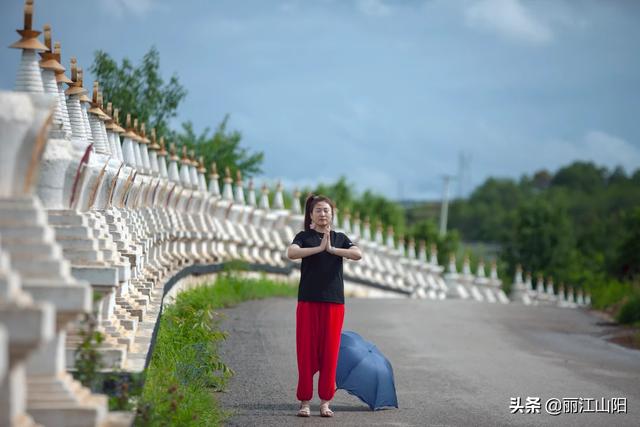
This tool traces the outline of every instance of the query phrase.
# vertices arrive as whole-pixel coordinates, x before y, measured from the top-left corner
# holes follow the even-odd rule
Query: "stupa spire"
[[[65,92],[67,97],[66,101],[70,122],[72,137],[82,140],[88,140],[80,100],[81,95],[84,93],[84,89],[80,85],[78,78],[78,72],[77,61],[75,57],[71,57],[70,61],[71,75],[71,81],[68,83],[69,87]]]
[[[168,171],[168,176],[171,181],[176,183],[180,183],[180,175],[178,169],[178,161],[180,160],[176,153],[176,147],[175,143],[170,143],[170,153]]]
[[[159,175],[164,178],[168,178],[168,174],[166,158],[168,153],[165,148],[165,141],[163,136],[161,136],[159,145],[160,147],[158,153],[158,161]]]
[[[11,48],[22,49],[21,61],[16,80],[16,90],[25,92],[36,93],[40,93],[44,92],[44,88],[36,52],[50,50],[37,39],[41,32],[33,30],[32,26],[33,16],[33,0],[26,0],[24,8],[24,28],[20,30],[16,30],[21,37],[21,39],[10,46]]]
[[[259,207],[264,210],[269,210],[269,189],[265,182],[261,189],[261,195]]]
[[[216,197],[220,197],[219,178],[216,162],[212,162],[211,167],[211,172],[209,176],[209,193]]]

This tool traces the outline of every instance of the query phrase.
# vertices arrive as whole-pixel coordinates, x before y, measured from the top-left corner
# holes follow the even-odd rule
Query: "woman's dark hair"
[[[325,202],[329,204],[331,208],[333,219],[335,209],[335,205],[333,201],[329,198],[322,195],[318,195],[310,194],[307,198],[305,203],[304,226],[304,230],[306,231],[310,230],[311,222],[311,213],[318,202]]]

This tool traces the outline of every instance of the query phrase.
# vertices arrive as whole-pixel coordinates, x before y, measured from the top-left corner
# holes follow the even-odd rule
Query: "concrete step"
[[[2,244],[5,249],[10,249],[12,244],[23,244],[33,242],[53,242],[55,235],[53,228],[36,225],[4,226],[0,225],[0,233],[2,236]]]

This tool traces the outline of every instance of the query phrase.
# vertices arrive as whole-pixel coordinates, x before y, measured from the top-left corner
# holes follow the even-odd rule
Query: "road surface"
[[[552,307],[529,307],[516,304],[504,305],[455,300],[438,301],[399,299],[347,299],[344,330],[353,330],[374,343],[390,360],[394,369],[399,408],[373,412],[355,397],[339,389],[331,405],[336,415],[331,419],[319,417],[316,374],[311,418],[303,419],[295,416],[298,406],[296,398],[297,372],[295,346],[295,299],[274,298],[266,300],[246,302],[234,308],[221,310],[226,316],[220,327],[231,334],[221,349],[223,360],[237,373],[230,381],[227,392],[217,394],[222,406],[236,414],[228,420],[227,425],[301,425],[406,426],[587,425],[640,426],[640,352],[615,345],[601,338],[613,330],[611,326],[586,311]],[[599,399],[626,398],[627,414],[593,413],[548,415],[544,406],[551,398],[563,399],[574,398]],[[528,397],[540,399],[540,413],[511,413],[511,398],[519,398],[524,406]],[[591,400],[587,408],[596,408]]]

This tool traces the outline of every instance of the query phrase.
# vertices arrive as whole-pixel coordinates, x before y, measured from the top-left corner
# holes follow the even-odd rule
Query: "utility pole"
[[[445,236],[447,228],[448,208],[449,186],[450,182],[454,177],[451,175],[443,175],[444,186],[443,191],[443,199],[441,205],[440,224],[440,228],[439,232],[440,236]]]

